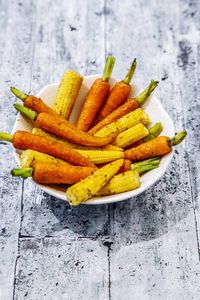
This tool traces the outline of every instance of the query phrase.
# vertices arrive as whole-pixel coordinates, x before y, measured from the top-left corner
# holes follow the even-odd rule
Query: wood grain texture
[[[20,256],[16,276],[16,282],[15,299],[19,300],[24,299],[30,299],[35,300],[40,299],[55,300],[66,299],[64,300],[77,299],[99,299],[101,300],[108,299],[108,279],[107,256],[107,248],[97,241],[91,241],[84,239],[73,241],[66,238],[58,239],[44,238],[46,239],[20,239]],[[50,261],[55,263],[49,264]],[[101,262],[99,259],[101,256]]]
[[[87,75],[102,72],[105,57],[109,54],[115,54],[117,61],[113,74],[119,78],[123,78],[133,58],[137,56],[138,66],[133,81],[141,87],[145,87],[151,79],[160,80],[160,85],[155,93],[174,120],[177,131],[186,128],[188,132],[187,140],[177,148],[172,163],[163,178],[147,191],[139,196],[117,204],[96,206],[82,206],[70,209],[68,204],[44,193],[29,180],[23,182],[19,179],[10,178],[10,169],[15,166],[11,146],[0,143],[1,156],[5,158],[0,160],[0,300],[15,299],[65,299],[74,300],[78,299],[153,300],[200,299],[200,284],[199,241],[200,227],[199,168],[200,141],[199,126],[200,108],[199,104],[200,2],[196,0],[140,1],[123,0],[123,3],[113,0],[75,1],[27,1],[1,0],[0,5],[0,50],[0,129],[9,132],[12,128],[16,115],[12,105],[16,100],[9,92],[9,85],[14,84],[26,91],[38,92],[44,85],[58,81],[64,69],[71,68]]]

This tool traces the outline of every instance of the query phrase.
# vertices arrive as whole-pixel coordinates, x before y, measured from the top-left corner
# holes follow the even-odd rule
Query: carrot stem
[[[142,91],[139,95],[135,97],[135,101],[140,105],[143,104],[146,99],[147,99],[157,86],[159,82],[159,81],[152,80],[146,89]]]
[[[187,132],[183,130],[184,131],[181,131],[178,133],[172,138],[170,144],[171,142],[171,146],[175,146],[179,144],[183,141],[187,134]]]
[[[149,134],[144,138],[143,139],[144,143],[145,142],[149,141],[157,137],[162,132],[163,128],[162,124],[161,122],[157,122],[159,123],[155,123],[150,129],[147,130],[149,130]]]
[[[0,140],[11,142],[12,142],[13,138],[13,135],[3,132],[0,132]]]
[[[33,172],[33,168],[16,168],[11,171],[12,176],[18,176],[23,178],[24,179],[29,178],[27,177],[32,177]]]
[[[131,165],[131,170],[136,171],[139,173],[142,173],[156,168],[159,167],[160,162],[160,158],[159,157],[155,157],[155,158],[148,159],[141,162],[135,163]]]
[[[38,113],[33,110],[23,106],[24,105],[22,105],[18,103],[14,104],[15,109],[19,111],[21,113],[29,118],[34,121],[36,120]]]
[[[115,62],[115,57],[113,56],[109,56],[106,61],[106,62],[103,73],[102,79],[107,82],[109,79],[113,70]]]
[[[135,71],[137,65],[137,61],[136,58],[135,58],[132,63],[130,68],[127,73],[124,80],[122,81],[126,84],[129,85],[131,81]]]
[[[28,95],[24,93],[15,87],[10,87],[10,91],[18,98],[23,101],[25,101],[28,96]]]

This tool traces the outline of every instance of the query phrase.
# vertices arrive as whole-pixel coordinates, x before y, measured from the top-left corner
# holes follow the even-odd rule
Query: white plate
[[[109,203],[118,202],[135,196],[140,194],[146,190],[156,182],[165,172],[173,156],[173,151],[161,159],[161,163],[159,168],[152,170],[141,176],[141,184],[140,188],[132,191],[126,192],[120,194],[103,197],[93,197],[84,204],[105,204]],[[144,110],[149,114],[152,123],[158,122],[162,122],[164,129],[162,134],[171,137],[174,135],[174,127],[172,119],[164,109],[159,101],[153,94],[143,106]],[[100,75],[93,75],[91,76],[85,76],[84,80],[71,116],[70,121],[75,122],[80,112],[81,106],[86,95],[88,90],[96,78],[100,77]],[[57,82],[56,84],[46,85],[36,96],[42,98],[50,107],[54,103],[59,84]],[[18,130],[22,130],[31,131],[33,125],[25,118],[19,114],[17,117],[12,133]],[[34,183],[38,186],[43,190],[49,194],[53,196],[61,199],[66,200],[66,195],[63,191],[55,189],[55,188],[39,184]],[[138,86],[132,85],[133,88],[130,97],[138,94],[141,90]],[[15,159],[19,165],[19,152],[15,150]],[[118,80],[114,78],[111,78],[110,81],[112,87]]]

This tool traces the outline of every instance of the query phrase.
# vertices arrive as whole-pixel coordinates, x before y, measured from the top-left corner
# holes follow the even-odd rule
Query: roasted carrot
[[[89,130],[96,116],[106,99],[108,95],[110,87],[110,85],[108,82],[112,72],[114,66],[115,60],[114,56],[109,56],[106,62],[102,78],[99,78],[95,80],[90,89],[86,97],[84,104],[77,122],[77,129],[87,132]]]
[[[100,112],[97,117],[96,123],[100,122],[102,120],[113,111],[125,102],[128,97],[131,90],[131,86],[130,83],[134,74],[137,63],[135,58],[127,74],[123,80],[116,83],[110,92],[108,97]]]
[[[123,173],[130,170],[131,165],[132,161],[128,159],[124,159],[123,165],[122,165],[117,173],[118,174]]]
[[[71,142],[81,145],[90,146],[94,146],[99,147],[104,146],[112,142],[114,136],[104,137],[105,138],[99,137],[95,137],[88,134],[84,132],[79,131],[75,128],[70,125],[70,123],[59,116],[54,116],[45,112],[37,114],[36,112],[17,103],[18,104],[13,104],[16,109],[36,123],[36,126],[41,128],[42,129],[62,138]]]
[[[178,144],[184,139],[186,135],[186,131],[181,131],[171,139],[169,137],[165,136],[161,136],[142,144],[134,148],[125,151],[125,158],[134,161],[138,161],[154,157],[159,157],[163,156],[168,153],[172,151],[172,146],[174,146]]]
[[[29,149],[41,152],[66,161],[74,165],[82,166],[95,167],[95,165],[83,156],[76,151],[67,147],[63,143],[57,142],[52,141],[46,138],[34,135],[31,133],[24,131],[19,131],[21,130],[14,132],[14,135],[10,135],[5,133],[0,132],[0,140],[4,140],[9,141],[13,143],[14,148],[21,150],[25,150]]]
[[[156,87],[158,85],[158,81],[153,81],[153,79],[146,89],[137,96],[134,98],[129,99],[129,100],[120,106],[112,112],[110,114],[88,131],[88,133],[92,135],[107,125],[115,121],[121,117],[133,111],[139,107],[139,106],[145,102],[145,101],[150,95]]]
[[[40,162],[41,163],[36,163],[30,168],[19,168],[13,169],[11,173],[12,173],[13,176],[19,176],[25,179],[25,178],[32,177],[35,182],[42,184],[71,184],[76,183],[92,174],[96,169],[91,167],[83,167],[68,165],[66,166],[64,165],[44,163]]]
[[[35,96],[26,94],[15,87],[11,87],[10,90],[16,97],[23,101],[25,107],[29,108],[37,112],[38,113],[45,112],[53,115],[56,116],[58,115],[52,108],[45,104],[43,100]]]

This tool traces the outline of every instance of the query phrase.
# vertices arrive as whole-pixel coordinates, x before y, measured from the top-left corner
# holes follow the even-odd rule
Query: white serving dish
[[[162,177],[166,170],[173,156],[173,151],[162,158],[161,163],[159,168],[152,170],[141,176],[141,185],[138,189],[123,193],[104,197],[94,197],[86,202],[84,204],[90,204],[94,205],[101,204],[106,204],[120,201],[131,198],[140,194],[146,190]],[[158,122],[162,122],[164,129],[161,135],[166,135],[170,137],[174,136],[174,125],[172,119],[164,109],[159,100],[152,94],[143,106],[144,110],[148,113],[151,119],[152,123]],[[93,75],[89,76],[85,76],[83,83],[81,88],[75,105],[71,115],[70,121],[75,122],[80,112],[81,107],[88,90],[96,78],[100,77],[100,75]],[[57,83],[48,85],[38,92],[37,96],[43,99],[46,104],[52,106],[55,100],[55,99],[59,84]],[[20,113],[17,117],[12,133],[18,130],[32,131],[31,130],[34,125],[25,118]],[[66,201],[66,193],[62,191],[55,188],[39,184],[33,182],[38,186],[44,191],[53,196],[62,199]],[[130,97],[137,95],[142,89],[132,84],[133,88]],[[15,150],[15,159],[19,165],[19,152]],[[116,78],[111,78],[110,81],[111,87],[118,81]]]

